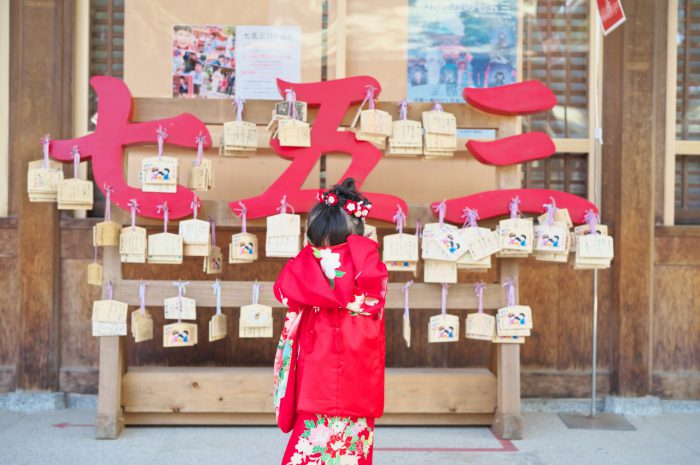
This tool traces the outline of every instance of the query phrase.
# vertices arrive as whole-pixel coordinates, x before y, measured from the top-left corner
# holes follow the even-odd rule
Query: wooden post
[[[494,419],[494,430],[502,439],[522,439],[522,421],[520,399],[520,344],[494,344],[496,352],[498,405]],[[520,173],[520,167],[516,166],[497,168],[497,188],[502,189],[517,188],[521,186]],[[504,282],[506,278],[512,278],[516,286],[516,303],[518,294],[518,265],[517,260],[511,258],[499,259],[500,277],[500,283]],[[498,137],[506,137],[519,132],[520,118],[505,118],[498,132]]]
[[[98,402],[96,425],[96,439],[114,439],[118,437],[124,426],[122,403],[122,378],[126,370],[124,337],[120,336],[100,337],[99,373]],[[121,264],[117,247],[104,247],[103,252],[103,273],[105,285],[110,279],[116,291],[121,281]],[[103,298],[106,298],[106,293],[103,289]]]
[[[11,1],[11,42],[10,143],[12,182],[10,212],[18,213],[18,271],[20,278],[19,300],[21,318],[17,329],[20,335],[19,356],[17,370],[17,388],[28,390],[54,390],[58,389],[60,280],[59,241],[59,216],[54,203],[30,203],[26,191],[26,175],[28,162],[42,157],[38,138],[48,132],[55,138],[70,135],[71,107],[70,97],[72,60],[71,49],[73,17],[72,10],[73,2],[54,0],[31,1]]]
[[[654,91],[662,80],[654,71],[655,41],[666,39],[666,29],[655,18],[655,1],[641,0],[626,4],[627,22],[607,37],[604,51],[606,76],[604,94],[603,192],[602,203],[604,220],[609,220],[616,238],[616,259],[613,263],[613,336],[611,387],[615,394],[630,396],[643,396],[650,392],[651,381],[650,358],[651,313],[653,309],[653,276],[655,181],[656,137],[663,137],[665,125],[656,118]]]

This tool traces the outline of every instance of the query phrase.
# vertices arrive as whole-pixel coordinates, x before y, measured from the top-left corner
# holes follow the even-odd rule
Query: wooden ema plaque
[[[93,182],[74,178],[60,180],[58,186],[57,201],[59,210],[91,210],[93,207]]]
[[[202,159],[198,165],[196,161],[192,161],[192,165],[188,174],[188,187],[194,191],[210,191],[214,186],[214,177],[212,160]]]
[[[188,347],[196,345],[198,337],[197,332],[197,325],[193,323],[178,322],[165,325],[163,327],[163,347]]]
[[[173,193],[177,192],[178,172],[178,160],[175,158],[163,156],[161,157],[149,157],[142,160],[141,170],[142,190],[144,192]]]
[[[495,334],[496,324],[496,320],[494,316],[483,313],[474,313],[468,315],[465,322],[465,334],[466,338],[471,339],[491,341]]]
[[[441,314],[435,315],[430,318],[428,327],[429,343],[454,342],[458,341],[459,337],[459,319],[457,315],[444,314],[446,315]]]
[[[278,257],[291,258],[297,255],[300,250],[300,236],[301,232],[300,219],[300,215],[292,214],[283,213],[267,217],[266,252],[266,256],[271,257]]]
[[[256,151],[258,142],[257,128],[254,123],[243,121],[230,121],[223,124],[223,142],[221,146],[221,155],[225,156],[240,157],[248,157],[250,153]]]
[[[229,264],[247,263],[251,263],[258,259],[258,240],[254,234],[240,232],[242,233],[233,234],[229,246]]]
[[[98,300],[93,303],[92,322],[92,334],[97,337],[104,336],[125,336],[127,333],[127,312],[128,306],[126,303],[114,300]]]
[[[119,246],[120,242],[120,237],[122,226],[115,222],[109,221],[105,221],[96,224],[93,228],[93,246]]]
[[[181,264],[183,259],[183,240],[181,236],[177,234],[168,233],[167,232],[154,234],[148,236],[148,263],[159,264]]]
[[[144,310],[138,309],[131,313],[131,333],[135,343],[137,343],[153,339],[154,335],[154,326],[152,316],[149,310],[145,309]]]
[[[179,234],[182,238],[183,244],[183,256],[194,256],[205,257],[209,255],[211,242],[210,228],[211,224],[207,221],[197,219],[181,220],[179,226]]]
[[[223,256],[220,247],[212,245],[208,256],[204,257],[203,262],[203,271],[208,274],[218,274],[222,272]]]
[[[62,164],[54,161],[49,161],[46,168],[44,160],[29,161],[27,176],[27,191],[31,202],[57,202],[58,186],[63,180]]]
[[[227,334],[227,316],[222,313],[214,314],[208,324],[209,334],[209,342],[212,342],[226,338]]]
[[[123,229],[120,235],[119,242],[120,261],[123,263],[145,263],[147,254],[147,234],[146,229],[138,226],[130,227],[131,226]]]
[[[259,304],[252,304],[241,307],[239,323],[239,338],[273,338],[273,333],[272,308],[268,306]]]

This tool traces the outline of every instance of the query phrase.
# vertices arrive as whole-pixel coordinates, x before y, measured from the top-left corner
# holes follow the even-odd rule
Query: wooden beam
[[[55,138],[70,136],[73,11],[73,2],[54,0],[31,1],[11,1],[11,74],[12,90],[10,94],[10,152],[12,156],[11,211],[17,211],[19,219],[19,267],[20,285],[19,300],[21,320],[18,326],[20,341],[16,388],[30,390],[54,390],[58,388],[59,289],[60,285],[58,246],[59,236],[58,213],[54,203],[30,203],[26,191],[26,173],[28,161],[40,158],[41,154],[38,137],[48,132]]]
[[[221,303],[223,307],[239,307],[250,303],[253,283],[244,281],[221,281]],[[434,309],[439,308],[441,291],[439,286],[416,282],[411,288],[411,310]],[[472,284],[451,284],[447,301],[447,309],[477,309],[477,303]],[[198,307],[214,307],[216,303],[212,290],[213,281],[191,281],[187,288],[187,296],[196,300]],[[163,299],[176,294],[176,289],[170,281],[149,281],[145,305],[154,307],[163,305]],[[139,305],[138,292],[140,281],[114,279],[114,298],[132,305]],[[389,283],[386,301],[386,308],[403,308],[404,303],[403,290],[404,283]],[[499,308],[503,305],[501,287],[497,284],[487,286],[484,292],[484,307],[488,309]],[[273,282],[260,282],[261,287],[260,303],[281,309],[283,305],[273,296]],[[106,247],[105,258],[110,249]]]
[[[654,89],[658,84],[659,77],[654,73],[654,42],[666,34],[655,20],[653,0],[643,0],[629,4],[627,13],[629,18],[634,18],[606,38],[605,57],[606,83],[604,99],[606,103],[604,145],[603,207],[604,217],[610,219],[616,234],[616,258],[613,263],[613,351],[611,388],[616,395],[641,396],[650,392],[651,382],[650,358],[651,314],[653,307],[653,275],[655,175],[655,139],[665,128],[655,118]]]
[[[129,370],[123,378],[123,402],[125,414],[142,413],[232,413],[265,414],[273,411],[269,368],[263,367],[136,367]],[[413,414],[418,418],[424,414],[493,414],[496,404],[495,375],[484,368],[449,369],[435,368],[387,368],[386,373],[386,396],[385,413],[390,414]]]

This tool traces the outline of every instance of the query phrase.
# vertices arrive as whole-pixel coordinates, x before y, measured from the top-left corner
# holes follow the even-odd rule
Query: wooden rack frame
[[[96,438],[117,438],[125,425],[168,424],[274,424],[272,400],[272,368],[214,367],[127,367],[125,360],[125,337],[100,337],[99,394],[96,428]],[[491,368],[439,369],[435,368],[388,369],[386,377],[386,412],[379,422],[385,424],[475,424],[492,425],[499,436],[506,439],[522,438],[522,418],[520,414],[520,348],[518,344],[492,344]],[[134,122],[172,116],[182,112],[193,113],[209,126],[214,142],[218,143],[222,123],[231,119],[230,101],[158,99],[134,99]],[[456,114],[459,128],[494,129],[499,138],[517,134],[521,125],[517,117],[499,117],[482,113],[465,104],[445,104],[445,110]],[[112,280],[114,297],[133,306],[138,305],[138,281],[123,279],[117,247],[105,247],[103,256],[104,281]],[[411,310],[435,309],[440,299],[439,285],[417,283],[411,289]],[[251,282],[222,281],[222,307],[238,307],[249,303]],[[268,146],[263,126],[269,121],[273,102],[249,101],[246,105],[246,119],[259,125],[260,147]],[[472,285],[455,284],[450,286],[447,309],[477,309]],[[215,307],[210,281],[194,281],[188,287],[188,297],[195,298],[198,307]],[[171,281],[149,281],[146,305],[161,306],[164,297],[173,295]],[[520,170],[518,166],[497,168],[497,188],[520,188]],[[493,283],[484,291],[485,308],[499,308],[505,304],[499,283]],[[389,283],[386,309],[403,308],[402,283]],[[518,268],[516,259],[499,259],[500,277],[518,279]],[[262,283],[261,303],[277,308],[282,307],[271,294],[272,283]],[[420,119],[420,112],[429,109],[430,104],[411,104],[408,118]],[[397,102],[379,102],[377,107],[393,111]],[[354,114],[354,107],[347,112],[346,125]],[[461,154],[465,141],[459,140]],[[221,217],[216,224],[226,224]],[[310,111],[310,121],[315,113]]]

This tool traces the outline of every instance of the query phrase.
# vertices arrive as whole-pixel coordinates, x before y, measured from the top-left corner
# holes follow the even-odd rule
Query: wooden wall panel
[[[0,277],[0,326],[0,393],[15,390],[15,369],[18,358],[19,336],[18,338],[19,312],[18,292],[19,278],[17,271],[18,264],[17,255],[17,219],[1,218],[0,223]]]

